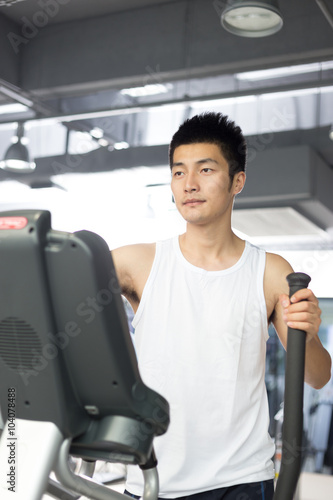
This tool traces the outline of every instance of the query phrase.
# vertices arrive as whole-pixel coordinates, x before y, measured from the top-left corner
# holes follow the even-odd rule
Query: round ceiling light
[[[269,1],[233,0],[229,0],[226,7],[221,16],[221,22],[223,27],[228,31],[236,35],[247,37],[261,37],[271,35],[277,32],[282,28],[283,20],[276,1]]]

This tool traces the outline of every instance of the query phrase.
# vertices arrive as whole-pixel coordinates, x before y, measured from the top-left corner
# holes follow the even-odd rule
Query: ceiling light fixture
[[[325,71],[333,69],[333,61],[328,61],[328,62],[304,64],[260,70],[238,73],[235,76],[237,80],[246,81],[258,81],[269,79],[273,79],[288,76],[292,76],[300,74],[314,73],[315,72],[321,73]]]
[[[120,90],[120,94],[124,95],[128,95],[132,97],[143,97],[152,95],[156,95],[166,93],[173,87],[172,84],[163,84],[158,83],[154,84],[149,84],[139,87],[128,88]]]
[[[233,34],[245,37],[262,37],[274,34],[282,28],[283,22],[282,16],[279,9],[277,0],[228,0],[227,5],[221,16],[221,22],[223,27],[228,31]]]
[[[103,147],[108,147],[109,145],[109,141],[106,139],[102,137],[103,138],[98,139],[98,141],[97,141],[100,146]]]
[[[125,141],[121,141],[113,144],[114,148],[114,149],[118,150],[127,149],[129,148],[129,144]]]
[[[9,146],[2,161],[0,161],[0,168],[7,171],[11,172],[20,173],[30,173],[34,171],[36,167],[35,162],[31,160],[29,152],[24,140],[24,127],[22,123],[18,123],[17,132],[17,141]]]
[[[102,129],[98,127],[94,127],[94,128],[90,130],[90,134],[93,138],[98,139],[99,139],[103,138],[104,134],[103,130]]]

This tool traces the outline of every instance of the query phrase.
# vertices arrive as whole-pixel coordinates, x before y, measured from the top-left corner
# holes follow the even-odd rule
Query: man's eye
[[[174,176],[177,176],[175,177],[180,176],[184,173],[180,171],[176,171],[174,174]]]
[[[211,171],[212,171],[212,169],[207,167],[206,167],[201,170],[206,173],[207,173]]]

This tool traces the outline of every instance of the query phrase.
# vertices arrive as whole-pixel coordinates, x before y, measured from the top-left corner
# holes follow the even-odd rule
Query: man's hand
[[[321,310],[319,306],[318,300],[310,289],[306,288],[298,291],[289,299],[288,295],[282,294],[278,297],[283,310],[283,319],[288,327],[305,331],[307,336],[307,343],[317,335],[321,321]]]
[[[319,307],[317,299],[311,290],[307,288],[298,290],[289,300],[286,276],[294,271],[288,262],[280,256],[268,253],[266,261],[265,278],[265,292],[268,315],[274,325],[280,340],[285,349],[287,349],[288,326],[295,329],[306,331],[305,374],[305,380],[312,388],[319,389],[325,385],[331,378],[331,357],[320,341],[318,333],[321,322],[321,311]],[[271,311],[272,305],[274,308],[272,313]]]

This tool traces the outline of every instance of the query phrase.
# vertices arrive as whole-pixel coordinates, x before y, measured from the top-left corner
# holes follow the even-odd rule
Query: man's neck
[[[222,270],[233,266],[240,258],[244,250],[245,242],[235,235],[231,229],[218,231],[210,227],[199,227],[188,224],[186,231],[179,239],[180,248],[185,258],[192,264],[207,270]]]

